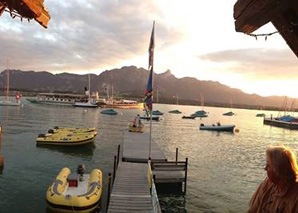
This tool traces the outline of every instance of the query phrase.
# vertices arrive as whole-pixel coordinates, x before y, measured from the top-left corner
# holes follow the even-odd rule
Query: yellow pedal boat
[[[78,133],[80,134],[74,133],[69,134],[66,132],[59,132],[61,133],[47,134],[39,134],[37,140],[36,138],[37,145],[55,145],[70,146],[87,144],[93,142],[96,136],[96,134],[92,133]]]
[[[90,174],[84,174],[84,171],[79,171],[80,165],[76,173],[72,174],[71,173],[70,169],[66,167],[61,170],[54,181],[51,185],[47,190],[46,195],[46,200],[48,207],[56,212],[58,210],[65,212],[89,212],[95,210],[98,206],[100,202],[102,193],[102,174],[101,170],[97,169],[93,169]]]
[[[134,125],[133,122],[130,122],[128,128],[129,126],[129,132],[132,132],[143,133],[144,129],[144,124],[140,123],[142,124],[138,126],[139,125]]]

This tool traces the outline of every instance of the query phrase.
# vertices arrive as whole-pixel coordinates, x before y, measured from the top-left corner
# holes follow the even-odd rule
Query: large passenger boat
[[[35,97],[31,97],[26,99],[32,103],[49,104],[70,105],[74,105],[75,102],[88,101],[88,96],[84,95],[72,94],[54,93],[40,93]]]

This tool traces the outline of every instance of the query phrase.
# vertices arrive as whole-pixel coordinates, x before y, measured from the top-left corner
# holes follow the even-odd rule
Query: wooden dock
[[[140,133],[126,132],[124,136],[123,148],[122,161],[131,162],[138,162],[147,163],[149,156],[149,133],[145,132],[144,133]],[[155,142],[155,141],[151,140],[151,161],[167,161],[167,159],[164,154]]]
[[[139,163],[132,163],[120,162],[118,168],[116,177],[114,182],[109,205],[108,209],[108,213],[126,213],[130,212],[149,213],[153,212],[153,204],[152,204],[150,191],[148,183],[148,165]]]
[[[126,213],[130,212],[151,213],[161,213],[161,211],[155,186],[155,181],[162,188],[177,192],[177,191],[186,193],[186,185],[188,160],[184,161],[178,161],[178,149],[176,149],[176,161],[172,162],[168,162],[163,152],[159,148],[155,142],[151,140],[151,161],[148,161],[149,155],[149,133],[136,133],[126,132],[123,143],[122,158],[120,156],[120,144],[118,147],[118,151],[117,156],[114,156],[114,164],[113,175],[109,174],[108,201],[108,213]]]

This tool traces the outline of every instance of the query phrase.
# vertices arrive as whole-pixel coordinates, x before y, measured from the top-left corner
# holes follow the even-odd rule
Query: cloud
[[[254,78],[257,76],[258,79],[267,79],[265,80],[280,78],[284,79],[293,78],[293,77],[298,78],[297,74],[298,64],[297,58],[294,54],[290,49],[270,49],[252,48],[250,49],[244,49],[228,50],[210,53],[198,56],[202,60],[206,61],[210,61],[214,63],[229,64],[229,71],[233,73],[246,75]]]
[[[162,15],[160,9],[156,7],[152,1],[126,0],[96,1],[98,0],[77,0],[67,1],[53,0],[44,2],[49,11],[51,18],[49,22],[48,29],[43,29],[38,23],[12,19],[7,12],[0,18],[0,39],[1,43],[0,56],[1,54],[0,63],[4,66],[8,57],[11,62],[11,68],[54,71],[70,71],[99,68],[106,66],[113,68],[120,62],[127,60],[136,55],[147,54],[152,23],[154,17],[158,18]],[[180,33],[174,29],[168,29],[165,23],[157,22],[158,37],[166,46],[174,43],[181,38]]]

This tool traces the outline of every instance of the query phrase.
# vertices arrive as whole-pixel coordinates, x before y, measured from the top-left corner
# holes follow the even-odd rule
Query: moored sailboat
[[[1,101],[0,102],[0,106],[21,106],[21,101],[22,95],[20,93],[16,93],[15,97],[15,101],[14,102],[10,100],[9,89],[9,82],[10,84],[9,76],[8,61],[7,61],[6,78],[6,91],[5,100]]]

